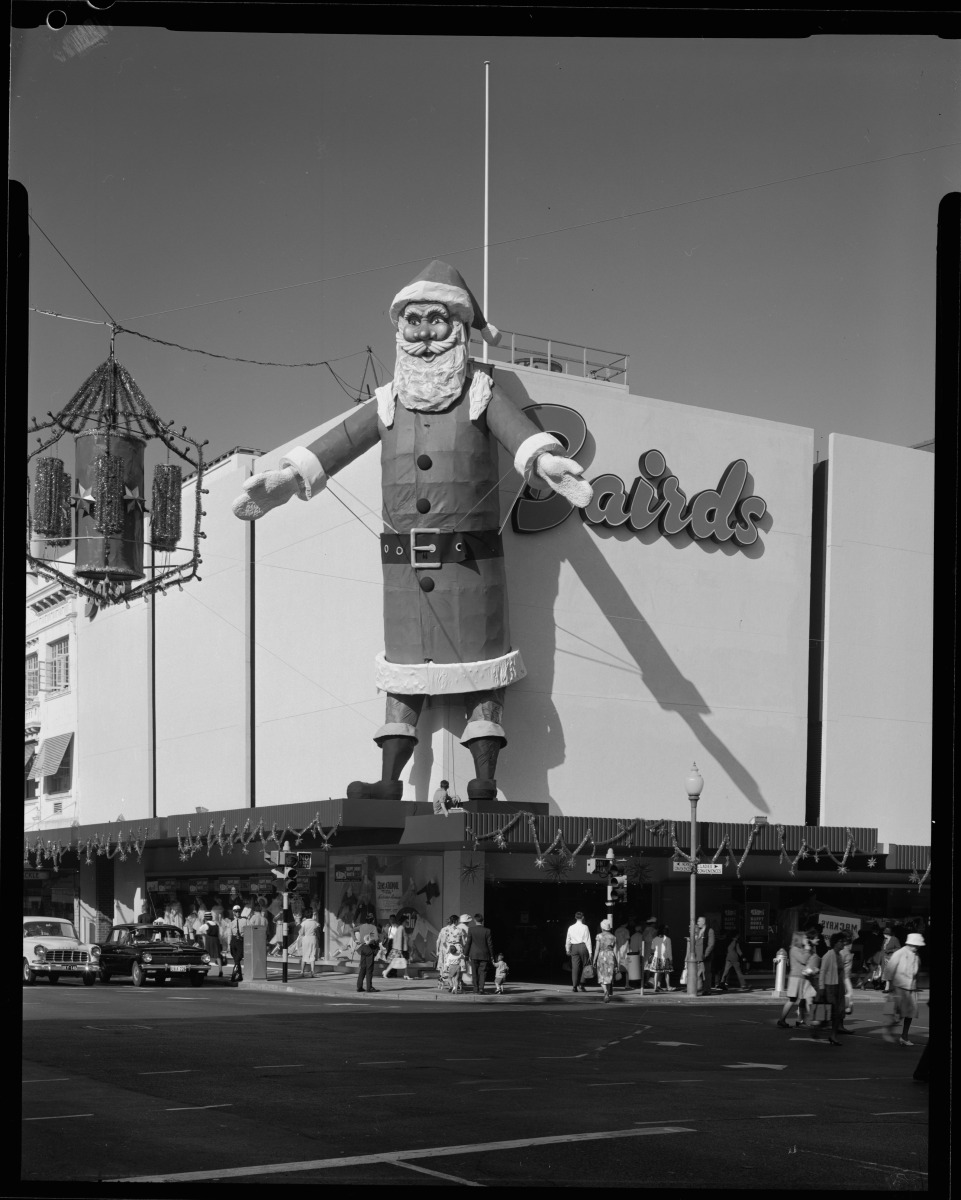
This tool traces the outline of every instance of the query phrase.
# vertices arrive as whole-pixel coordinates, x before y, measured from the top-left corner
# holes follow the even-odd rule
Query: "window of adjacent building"
[[[67,690],[70,684],[69,671],[69,637],[64,637],[48,644],[48,691],[57,692]]]
[[[71,788],[72,776],[72,744],[66,751],[57,772],[46,777],[45,791],[47,795],[69,792]]]
[[[25,792],[24,797],[25,801],[29,801],[36,800],[38,793],[38,780],[25,777]]]
[[[26,655],[25,666],[25,700],[27,704],[33,703],[36,699],[39,692],[39,658],[36,652]]]

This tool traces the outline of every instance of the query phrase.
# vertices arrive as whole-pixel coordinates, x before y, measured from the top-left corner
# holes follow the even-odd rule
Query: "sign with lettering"
[[[249,892],[260,894],[265,893],[270,891],[275,882],[273,876],[258,876],[246,880]]]
[[[855,936],[859,934],[862,920],[858,917],[849,917],[822,913],[818,913],[817,922],[823,926],[823,935],[827,941],[832,935],[838,932],[851,933]]]
[[[170,878],[162,879],[148,879],[146,885],[148,892],[175,892],[177,889],[177,880]]]
[[[770,906],[768,902],[758,902],[745,905],[745,933],[746,941],[750,943],[767,943],[769,932],[769,912]]]
[[[205,877],[192,878],[187,880],[187,889],[190,894],[201,894],[209,891],[210,879]]]
[[[726,466],[716,487],[701,491],[690,497],[681,489],[678,477],[669,471],[665,455],[658,449],[648,449],[639,458],[639,474],[629,487],[618,475],[607,473],[592,478],[593,500],[580,512],[585,523],[613,528],[626,527],[636,533],[655,525],[666,537],[686,531],[696,539],[750,546],[758,540],[758,524],[767,511],[767,503],[760,496],[745,494],[749,473],[745,459],[737,459]],[[542,532],[560,525],[574,509],[567,500],[546,488],[525,487],[511,511],[512,526],[517,534]],[[562,405],[536,404],[523,410],[540,429],[558,438],[572,459],[583,448],[588,432],[585,420],[574,410]]]
[[[50,875],[50,872],[45,870],[28,870],[23,870],[23,876],[24,880],[29,880],[36,881],[48,879]]]
[[[362,880],[362,863],[335,863],[334,868],[334,878],[335,882],[355,882],[360,883]]]
[[[378,875],[375,882],[376,892],[376,913],[378,921],[384,921],[397,914],[402,896],[403,881],[401,875]]]
[[[718,863],[697,863],[697,875],[718,875],[722,874],[722,864]],[[692,864],[687,862],[674,860],[673,865],[674,872],[690,873],[692,868]]]
[[[739,927],[739,911],[735,908],[726,908],[722,910],[721,925],[721,931],[726,934],[737,932]]]

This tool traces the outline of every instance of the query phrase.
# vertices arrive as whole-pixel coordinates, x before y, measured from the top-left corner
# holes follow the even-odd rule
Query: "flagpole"
[[[489,71],[490,61],[485,59],[485,136],[484,159],[484,245],[483,268],[483,309],[485,320],[489,311],[488,282],[489,228]],[[483,349],[483,362],[488,363],[488,342],[482,339]]]

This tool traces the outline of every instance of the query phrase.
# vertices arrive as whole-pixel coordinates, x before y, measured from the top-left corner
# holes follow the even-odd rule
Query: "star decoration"
[[[872,857],[867,860],[867,864],[868,868],[872,868],[876,866],[877,860],[875,857]]]
[[[797,858],[799,859],[803,859],[808,857],[808,852],[805,848],[801,848],[798,853]],[[815,859],[816,862],[816,856]]]
[[[820,860],[819,854],[815,852],[813,855],[813,863],[818,864]]]
[[[547,859],[546,866],[549,879],[558,883],[564,880],[569,872],[569,867],[566,859],[557,855],[552,855]]]
[[[842,864],[837,867],[837,873],[842,875],[848,873],[848,868]]]
[[[545,867],[546,860],[544,855],[540,855],[535,858],[535,867],[542,869]]]
[[[471,859],[462,865],[461,870],[461,878],[466,882],[470,883],[474,882],[476,875],[480,868],[480,864],[473,862],[475,860]]]
[[[95,505],[95,498],[86,485],[78,485],[78,489],[73,498],[79,516],[91,516]]]
[[[920,876],[916,870],[911,873],[909,877],[910,883],[915,884],[920,883]]]
[[[126,508],[143,511],[145,507],[145,498],[140,496],[139,487],[130,488],[125,485],[125,490],[124,503]]]

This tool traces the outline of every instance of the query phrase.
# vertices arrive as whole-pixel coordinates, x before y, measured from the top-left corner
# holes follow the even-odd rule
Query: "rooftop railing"
[[[488,347],[488,360],[510,366],[519,366],[578,376],[585,379],[627,386],[629,356],[548,338],[502,330],[501,345]],[[478,358],[483,354],[484,344],[478,333],[471,332],[470,350],[473,357]]]

